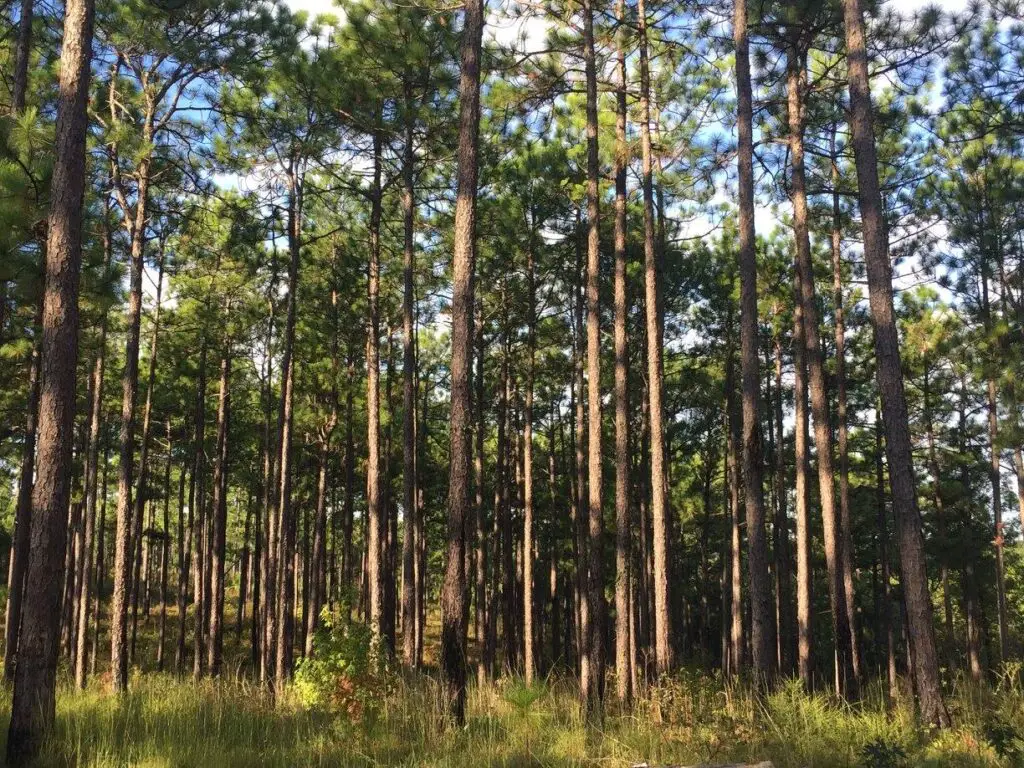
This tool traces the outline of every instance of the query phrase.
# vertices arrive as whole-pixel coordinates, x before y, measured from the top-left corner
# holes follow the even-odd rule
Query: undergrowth
[[[763,699],[707,673],[681,673],[643,691],[629,711],[610,703],[601,722],[588,722],[581,712],[574,682],[552,678],[529,687],[515,678],[470,688],[465,726],[457,729],[445,720],[439,687],[434,677],[388,671],[366,679],[380,689],[362,691],[358,708],[345,695],[341,708],[311,704],[308,687],[292,686],[274,703],[262,688],[241,680],[193,681],[152,673],[135,676],[127,694],[117,699],[100,680],[81,693],[64,682],[58,700],[57,724],[42,761],[45,766],[105,767],[280,766],[585,766],[680,765],[770,760],[779,768],[931,768],[941,766],[992,768],[1024,765],[1024,695],[1017,674],[1003,676],[995,686],[977,686],[958,679],[948,699],[957,727],[938,733],[919,726],[903,695],[890,705],[879,686],[869,687],[859,704],[844,704],[827,694],[808,694],[791,681]],[[0,705],[9,713],[9,693],[4,693]]]

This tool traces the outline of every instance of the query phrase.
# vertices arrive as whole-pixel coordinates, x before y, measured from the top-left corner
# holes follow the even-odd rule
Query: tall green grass
[[[938,734],[921,728],[904,700],[888,708],[880,688],[870,688],[860,704],[846,705],[825,694],[807,694],[794,682],[763,699],[708,675],[682,673],[648,690],[628,712],[611,703],[601,723],[587,722],[581,712],[574,683],[556,678],[528,687],[515,678],[470,689],[466,727],[453,728],[445,721],[437,682],[425,675],[401,677],[356,719],[307,709],[289,691],[274,705],[259,686],[232,680],[194,682],[156,673],[134,677],[129,694],[117,699],[100,681],[83,693],[64,686],[58,698],[57,725],[43,755],[43,766],[251,767],[256,766],[491,766],[495,767],[676,765],[772,760],[778,768],[1007,767],[1024,764],[1024,698],[1017,674],[1006,676],[995,687],[980,687],[957,681],[950,700],[958,728]],[[0,697],[5,717],[10,708],[9,692]]]

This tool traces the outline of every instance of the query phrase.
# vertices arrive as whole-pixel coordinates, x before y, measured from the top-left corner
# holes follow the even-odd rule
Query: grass
[[[955,766],[965,768],[1024,765],[1024,693],[1014,677],[991,689],[957,685],[950,699],[958,728],[937,734],[919,728],[911,712],[901,704],[887,710],[879,692],[872,688],[858,705],[841,704],[825,694],[806,695],[792,682],[762,701],[711,676],[683,673],[646,692],[636,707],[627,713],[611,705],[601,725],[585,723],[572,682],[553,679],[529,688],[513,679],[470,689],[466,727],[446,727],[435,681],[427,675],[399,678],[384,692],[371,692],[358,719],[306,709],[291,692],[275,707],[260,689],[244,681],[189,681],[151,672],[133,679],[130,693],[118,700],[100,680],[83,693],[64,686],[58,698],[57,724],[42,761],[44,766],[151,766],[290,766],[629,766],[644,762],[661,765],[770,760],[779,768],[878,768]],[[9,712],[9,693],[3,693],[0,707]]]

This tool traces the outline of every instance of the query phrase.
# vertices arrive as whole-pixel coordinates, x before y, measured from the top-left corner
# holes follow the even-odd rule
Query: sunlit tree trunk
[[[17,664],[5,756],[9,765],[28,765],[41,750],[54,720],[62,572],[53,565],[62,561],[66,540],[65,524],[70,492],[78,333],[78,302],[82,232],[82,206],[86,181],[85,150],[94,5],[91,0],[67,0],[60,63],[60,82],[53,152],[54,160],[45,265],[41,360],[41,383],[38,425],[39,435],[36,481],[33,489],[29,557]]]
[[[452,266],[453,273],[450,438],[451,447],[445,569],[441,598],[441,668],[445,699],[450,713],[460,726],[464,721],[466,690],[465,589],[464,555],[466,518],[470,512],[470,432],[471,410],[470,379],[475,257],[475,228],[480,108],[480,64],[484,18],[483,0],[467,0],[460,49],[461,66],[454,239]]]
[[[909,422],[893,303],[892,276],[879,183],[863,18],[860,0],[844,0],[844,21],[848,62],[852,140],[856,163],[870,306],[875,335],[875,350],[886,440],[886,448],[901,560],[901,576],[908,616],[908,631],[914,651],[915,683],[922,716],[926,721],[942,727],[952,722],[943,701],[925,563],[922,525],[917,503],[909,429]]]
[[[742,417],[742,469],[748,545],[748,561],[751,614],[751,641],[753,673],[766,680],[774,675],[776,664],[776,631],[770,584],[768,547],[765,524],[760,423],[760,390],[757,291],[757,263],[755,247],[753,158],[753,115],[746,0],[735,0],[733,33],[736,52],[739,200],[739,257]]]

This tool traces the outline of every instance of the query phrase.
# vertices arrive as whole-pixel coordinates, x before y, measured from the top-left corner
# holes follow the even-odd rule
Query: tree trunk
[[[172,457],[172,439],[170,419],[166,420],[167,457],[164,482],[165,494],[163,506],[163,536],[161,540],[160,573],[160,608],[158,632],[157,661],[158,671],[163,671],[165,663],[166,617],[168,573],[169,566],[170,526],[169,508],[170,502],[170,484]],[[179,502],[183,496],[184,486],[181,481],[185,478],[183,471],[179,483]]]
[[[102,488],[102,500],[100,506],[99,519],[96,526],[97,543],[96,552],[96,593],[93,608],[93,633],[90,654],[90,674],[95,675],[99,644],[102,592],[105,578],[105,544],[106,514],[108,490],[109,446],[104,449]]]
[[[416,586],[415,579],[417,482],[416,449],[416,367],[414,326],[415,284],[414,280],[415,258],[414,228],[415,224],[415,150],[414,146],[415,126],[411,85],[407,82],[405,99],[406,117],[403,168],[402,208],[403,214],[403,444],[403,496],[404,534],[402,558],[402,594],[403,662],[410,668],[416,667]]]
[[[619,0],[617,7],[617,19],[620,26],[617,39],[616,142],[615,157],[614,296],[614,329],[615,473],[616,567],[615,592],[615,661],[617,696],[621,703],[628,704],[632,698],[632,668],[630,651],[629,568],[631,545],[629,503],[630,481],[627,323],[628,319],[626,235],[627,179],[628,152],[626,135],[627,125],[627,93],[625,1]]]
[[[589,715],[600,714],[604,692],[604,617],[602,541],[601,389],[600,385],[599,226],[599,201],[598,102],[593,0],[582,0],[583,36],[586,88],[587,181],[586,187],[588,232],[586,272],[587,384],[588,416],[587,429],[587,466],[588,472],[587,537],[588,543],[586,600],[588,609],[589,630],[584,638],[587,662],[581,682],[581,694]],[[643,20],[643,0],[640,0],[639,11]]]
[[[165,247],[161,244],[156,285],[155,304],[144,410],[138,475],[132,517],[132,539],[134,551],[134,574],[130,588],[132,603],[132,631],[129,662],[134,662],[137,632],[137,620],[140,583],[139,573],[143,563],[141,554],[144,541],[144,532],[143,515],[145,510],[146,492],[149,470],[149,447],[151,432],[152,407],[157,359],[158,342],[160,326],[161,295],[165,258]],[[149,548],[147,543],[146,548],[146,603],[148,607],[148,556]]]
[[[225,587],[225,573],[229,452],[228,433],[230,406],[230,382],[232,358],[230,337],[225,337],[222,351],[218,403],[216,458],[214,473],[214,491],[212,525],[212,540],[210,568],[210,585],[211,603],[209,613],[209,641],[208,660],[209,674],[213,677],[220,677],[223,655],[223,638]],[[230,300],[224,300],[224,320],[226,328],[231,305]]]
[[[857,629],[853,558],[853,542],[850,506],[850,466],[848,442],[847,393],[845,353],[845,321],[842,264],[842,237],[838,163],[837,158],[835,129],[832,130],[830,149],[832,192],[832,227],[831,238],[835,339],[837,424],[836,437],[839,460],[839,530],[847,624],[850,635],[851,664],[854,677],[859,687],[863,679]]]
[[[740,312],[742,414],[742,469],[748,544],[748,561],[751,614],[751,641],[753,673],[765,681],[774,675],[776,664],[776,631],[770,585],[768,545],[765,530],[759,398],[760,389],[757,302],[757,263],[755,247],[753,158],[753,115],[746,0],[735,0],[734,39],[736,51],[739,199],[739,268],[741,288]]]
[[[787,83],[791,186],[790,193],[793,205],[793,222],[796,241],[796,268],[800,289],[797,299],[801,304],[817,459],[825,555],[828,574],[832,624],[837,660],[836,678],[837,690],[842,696],[856,696],[857,680],[854,672],[846,603],[841,533],[835,501],[831,424],[829,418],[823,354],[820,341],[819,322],[808,228],[808,209],[804,163],[804,90],[806,86],[806,55],[798,42],[791,42],[787,52]]]
[[[16,116],[25,110],[28,85],[28,72],[31,53],[34,0],[21,0],[14,68],[12,92],[11,114]]]
[[[538,223],[532,209],[529,213],[527,253],[527,365],[524,401],[523,448],[523,621],[522,633],[524,666],[523,673],[527,685],[533,684],[536,673],[534,617],[535,613],[533,565],[537,549],[534,534],[533,447],[534,393],[536,359],[536,327],[537,323],[536,292],[535,235]]]
[[[279,691],[292,672],[292,642],[294,634],[294,586],[295,582],[294,557],[296,529],[292,504],[292,454],[295,374],[294,369],[294,348],[301,239],[302,195],[302,173],[293,162],[290,170],[288,216],[288,237],[289,259],[288,292],[282,366],[282,387],[278,420],[279,430],[277,472],[278,486],[276,554],[276,606],[272,628],[273,632],[275,689]]]
[[[891,589],[891,573],[888,538],[888,517],[886,506],[883,459],[883,438],[880,413],[876,410],[875,437],[875,447],[877,530],[880,566],[882,581],[882,597],[879,615],[879,631],[878,636],[884,643],[885,672],[887,687],[886,691],[890,702],[894,701],[898,692],[896,669]]]
[[[655,247],[655,232],[651,134],[650,81],[645,0],[638,0],[637,12],[639,33],[642,176],[644,219],[644,253],[645,319],[650,429],[651,513],[653,528],[654,583],[654,610],[653,617],[655,666],[659,675],[668,672],[672,663],[670,637],[671,632],[668,588],[667,517],[665,491],[664,422],[662,398],[663,380],[663,333],[660,307],[661,281],[661,267]]]
[[[796,621],[792,587],[792,554],[790,542],[790,527],[787,511],[787,487],[785,474],[783,402],[782,383],[782,349],[780,340],[777,335],[773,343],[775,385],[774,400],[776,437],[775,442],[775,467],[776,501],[774,528],[774,551],[777,585],[777,592],[781,673],[791,676],[796,670]]]
[[[742,594],[741,475],[742,414],[736,403],[735,369],[732,313],[730,309],[727,332],[726,393],[728,494],[730,514],[730,620],[729,673],[736,678],[741,674],[745,665],[744,609]]]
[[[476,590],[475,622],[477,629],[478,659],[477,679],[479,684],[483,684],[491,674],[492,668],[487,657],[488,643],[487,583],[488,543],[485,532],[483,507],[484,503],[484,473],[485,413],[485,373],[484,369],[486,350],[482,314],[482,301],[477,301],[475,326],[476,370],[473,382],[475,393],[474,403],[476,423],[473,433],[475,444],[473,459],[475,498],[474,510],[476,535]]]
[[[37,337],[33,344],[29,370],[28,395],[26,406],[26,422],[21,462],[13,539],[10,554],[8,588],[5,623],[5,633],[4,680],[13,682],[17,657],[31,542],[33,488],[36,462],[36,444],[41,385],[40,375],[42,344],[42,323],[45,299],[41,296],[36,317]]]
[[[463,568],[466,520],[470,506],[470,429],[471,411],[470,378],[475,259],[475,224],[478,165],[478,133],[480,114],[480,65],[484,12],[482,0],[467,0],[460,50],[461,61],[459,123],[457,154],[457,181],[452,271],[453,275],[450,437],[450,460],[446,563],[441,598],[441,668],[444,692],[449,710],[458,726],[464,723],[466,690],[465,603],[465,573]]]
[[[203,509],[205,505],[205,486],[206,464],[205,444],[206,398],[206,369],[208,350],[204,333],[200,354],[194,421],[196,427],[193,436],[193,465],[189,488],[188,509],[188,550],[192,562],[193,596],[195,619],[193,674],[197,679],[201,672],[203,657],[203,643],[201,614],[203,610],[202,591],[203,548],[202,543]],[[185,612],[179,615],[179,641],[184,659],[184,652]]]
[[[147,153],[139,163],[137,195],[134,214],[128,225],[131,240],[129,294],[126,325],[125,363],[122,374],[122,401],[115,545],[114,584],[111,623],[111,668],[114,690],[119,693],[127,690],[129,659],[128,634],[128,611],[132,585],[133,508],[132,479],[136,430],[143,273],[151,155]],[[151,106],[147,111],[143,133],[144,145],[151,146],[153,135],[153,113]],[[140,480],[138,498],[134,505],[135,514],[139,516],[142,505],[142,475],[145,471],[145,454],[140,460]],[[122,213],[127,218],[131,212],[125,208]],[[143,454],[147,441],[143,439]],[[126,204],[121,196],[122,208]]]
[[[373,140],[373,185],[371,193],[370,236],[370,259],[368,273],[367,407],[367,440],[368,448],[367,471],[367,558],[369,622],[377,652],[379,652],[384,632],[384,564],[382,560],[387,532],[386,527],[385,511],[382,507],[380,444],[380,339],[379,294],[380,268],[381,172],[382,135],[375,130]]]
[[[893,307],[892,281],[879,184],[863,19],[860,0],[844,0],[844,14],[850,96],[852,140],[855,154],[871,314],[874,327],[877,373],[885,427],[886,449],[901,559],[901,575],[908,615],[908,631],[914,650],[915,680],[921,713],[925,721],[947,727],[951,722],[942,697],[925,561],[921,519],[917,504],[909,430],[909,421],[902,374],[898,336]]]
[[[39,441],[36,480],[33,490],[28,568],[6,756],[9,765],[29,764],[39,754],[55,716],[55,697],[62,572],[53,565],[62,561],[66,542],[66,515],[70,492],[78,333],[78,299],[81,253],[82,207],[85,185],[85,145],[94,5],[91,0],[67,0],[60,64],[60,83],[53,151],[54,155],[47,240],[42,332],[40,402],[38,424]]]
[[[794,365],[794,390],[795,412],[794,435],[796,544],[797,624],[797,671],[805,689],[810,690],[813,684],[812,597],[813,569],[811,559],[810,505],[809,426],[807,384],[806,349],[799,273],[795,273],[794,293],[794,328],[792,342]]]

